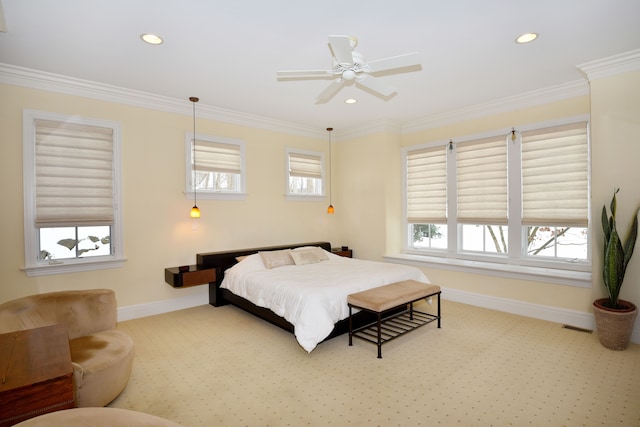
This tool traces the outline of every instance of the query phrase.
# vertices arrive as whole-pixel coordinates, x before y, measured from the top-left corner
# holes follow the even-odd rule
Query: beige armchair
[[[64,324],[68,331],[71,356],[74,372],[74,382],[76,405],[80,407],[98,407],[105,406],[120,394],[126,385],[131,373],[134,354],[134,342],[125,332],[116,329],[117,308],[114,290],[104,289],[54,292],[29,296],[0,304],[0,334],[56,324]]]

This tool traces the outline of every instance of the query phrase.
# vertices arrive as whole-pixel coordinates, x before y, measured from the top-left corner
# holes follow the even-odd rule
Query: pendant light
[[[332,204],[332,193],[331,189],[332,185],[331,171],[332,167],[331,156],[332,148],[331,133],[334,129],[330,127],[326,129],[329,133],[329,177],[330,187],[329,191],[330,201],[330,205],[328,206],[327,213],[330,214],[334,214],[335,210]]]
[[[196,103],[200,100],[196,97],[190,97],[189,99],[193,104],[193,125],[192,154],[192,186],[194,194],[194,205],[190,212],[190,218],[200,218],[200,211],[197,205],[196,164],[196,129],[195,122],[196,124],[195,107]]]

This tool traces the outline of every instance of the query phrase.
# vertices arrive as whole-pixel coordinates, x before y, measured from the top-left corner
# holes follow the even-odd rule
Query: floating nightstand
[[[174,287],[187,287],[207,284],[216,280],[216,270],[212,268],[206,268],[195,265],[189,266],[165,268],[165,282]]]
[[[352,250],[345,246],[342,247],[332,248],[331,251],[334,254],[344,257],[352,258]]]

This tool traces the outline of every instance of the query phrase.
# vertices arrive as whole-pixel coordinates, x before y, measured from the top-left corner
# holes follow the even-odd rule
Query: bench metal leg
[[[441,328],[441,301],[440,299],[441,293],[438,293],[437,296],[437,304],[438,302],[437,314],[438,318],[437,319],[437,327],[440,328]]]
[[[353,326],[352,325],[352,307],[349,303],[349,346],[352,346]]]
[[[377,338],[378,354],[377,358],[382,358],[381,351],[382,342],[381,333],[381,313],[377,313]]]

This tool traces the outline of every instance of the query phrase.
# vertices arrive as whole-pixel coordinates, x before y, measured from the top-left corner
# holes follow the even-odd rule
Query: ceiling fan
[[[384,97],[388,97],[396,92],[395,88],[383,82],[372,74],[386,72],[403,68],[416,68],[408,71],[416,71],[420,65],[417,52],[366,62],[363,55],[354,50],[358,43],[357,38],[350,36],[332,35],[328,37],[332,56],[332,68],[328,70],[305,70],[277,71],[278,80],[309,79],[334,79],[330,85],[317,96],[316,103],[326,103],[345,85],[354,83],[370,90]]]

